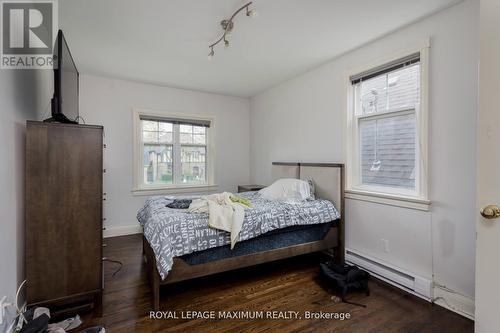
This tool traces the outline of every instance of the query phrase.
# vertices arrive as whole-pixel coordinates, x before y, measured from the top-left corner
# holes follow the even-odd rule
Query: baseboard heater
[[[346,253],[345,260],[349,263],[357,266],[370,272],[374,276],[388,283],[415,295],[429,301],[432,299],[432,285],[430,280],[423,278],[394,266],[379,262],[380,261],[350,249],[346,249]]]

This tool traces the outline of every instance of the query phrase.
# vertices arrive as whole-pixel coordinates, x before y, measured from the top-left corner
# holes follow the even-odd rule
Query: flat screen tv
[[[64,36],[62,30],[59,30],[54,48],[54,95],[52,101],[52,116],[51,121],[67,123],[78,123],[79,117],[79,73]]]

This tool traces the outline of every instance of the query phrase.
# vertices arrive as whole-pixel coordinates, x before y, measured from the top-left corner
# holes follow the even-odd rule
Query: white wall
[[[474,294],[475,209],[475,137],[478,45],[478,1],[468,0],[337,58],[326,64],[254,97],[251,102],[251,181],[258,183],[270,182],[271,161],[291,161],[330,162],[343,161],[343,108],[346,90],[344,76],[349,70],[363,66],[389,54],[409,47],[427,37],[431,37],[430,62],[430,185],[431,212],[424,212],[353,200],[346,201],[347,231],[347,246],[427,278],[434,276],[435,281],[472,298]],[[390,253],[384,253],[380,238],[389,240]]]
[[[474,256],[475,126],[476,118],[478,6],[476,1],[469,0],[347,54],[253,98],[249,112],[249,100],[86,75],[81,75],[80,110],[87,123],[104,125],[106,133],[105,190],[108,194],[105,209],[108,228],[138,226],[135,217],[145,198],[132,196],[132,107],[163,111],[214,114],[217,120],[216,180],[220,190],[235,190],[237,184],[249,182],[265,183],[270,180],[270,165],[272,161],[343,161],[342,107],[344,96],[343,76],[348,69],[355,68],[425,37],[431,36],[430,147],[430,175],[432,208],[429,213],[352,200],[347,201],[347,238],[348,246],[426,277],[434,276],[434,280],[471,297],[474,293]],[[1,70],[0,75],[0,153],[0,217],[0,296],[7,295],[12,302],[16,288],[23,278],[24,218],[24,147],[25,119],[41,119],[48,116],[52,91],[51,71],[9,71]],[[379,241],[382,237],[390,241],[390,253],[384,253]],[[431,244],[431,232],[435,240]]]
[[[108,198],[105,204],[105,211],[107,234],[113,234],[130,231],[139,226],[135,216],[147,197],[143,196],[133,196],[131,192],[133,185],[133,148],[132,107],[160,111],[191,114],[207,114],[215,117],[216,127],[216,141],[215,182],[219,185],[218,191],[235,191],[238,184],[248,183],[250,175],[249,163],[249,100],[240,98],[192,91],[126,81],[82,74],[80,82],[80,114],[88,124],[104,125],[105,131],[105,141],[107,145],[105,152],[105,167],[107,171],[104,180],[104,188]]]
[[[36,120],[41,118],[46,111],[50,113],[50,102],[53,87],[51,70],[0,70],[0,154],[1,158],[0,169],[0,298],[4,295],[8,297],[8,302],[14,302],[15,293],[24,276],[24,182],[25,126],[26,120]],[[12,318],[14,311],[9,309],[8,323]],[[0,328],[1,333],[8,327],[6,322]]]

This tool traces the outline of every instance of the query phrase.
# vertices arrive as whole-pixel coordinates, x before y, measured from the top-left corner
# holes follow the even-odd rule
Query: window
[[[202,184],[206,183],[206,157],[207,153],[206,140],[206,127],[191,125],[179,125],[180,130],[181,168],[181,183],[198,184]]]
[[[171,123],[153,120],[147,120],[141,119],[142,135],[143,173],[143,184],[148,185],[162,185],[173,184],[173,131],[174,125]]]
[[[427,52],[422,58],[422,52],[417,52],[358,73],[349,77],[349,103],[347,132],[348,136],[347,161],[348,173],[347,192],[382,195],[408,199],[427,200],[426,170],[427,136],[425,97],[426,82],[421,79],[428,77],[424,70],[428,67],[423,62]]]
[[[163,116],[138,111],[134,111],[134,125],[136,133],[135,152],[135,157],[138,167],[135,176],[136,191],[147,190],[176,189],[182,188],[203,187],[213,186],[213,180],[211,176],[210,155],[212,144],[210,144],[210,133],[212,121],[208,119],[188,119]]]

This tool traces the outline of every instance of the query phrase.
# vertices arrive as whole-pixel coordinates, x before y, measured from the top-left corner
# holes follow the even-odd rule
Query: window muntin
[[[416,193],[418,184],[417,136],[417,116],[420,106],[420,63],[418,62],[392,71],[373,76],[365,81],[361,80],[353,85],[354,97],[354,118],[358,139],[357,155],[355,159],[358,166],[358,176],[353,185],[366,189],[375,189],[385,191],[390,189],[406,191]]]
[[[190,125],[186,125],[180,124],[180,144],[195,144],[206,145],[206,127],[200,126]]]
[[[201,185],[208,184],[208,127],[182,123],[176,123],[171,120],[140,118],[142,161],[142,174],[140,178],[140,187],[150,187],[154,188],[181,185]]]
[[[152,143],[157,144],[164,143],[168,143],[173,144],[173,124],[168,122],[159,121],[153,120],[141,120],[142,125],[143,143]]]

